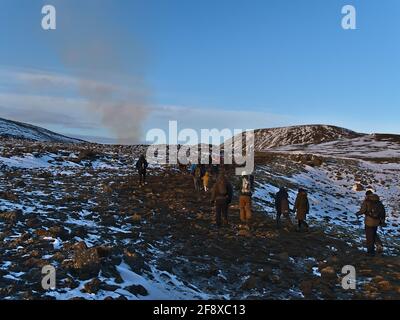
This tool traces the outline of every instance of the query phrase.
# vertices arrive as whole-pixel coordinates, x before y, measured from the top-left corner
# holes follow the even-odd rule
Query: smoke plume
[[[144,140],[141,132],[143,123],[150,111],[149,101],[150,92],[145,83],[145,72],[146,60],[142,50],[133,36],[135,30],[127,30],[117,24],[118,18],[116,13],[107,11],[103,1],[64,1],[60,0],[55,2],[57,13],[57,27],[52,36],[61,60],[69,73],[78,78],[78,93],[87,100],[88,110],[100,117],[102,124],[113,133],[120,143],[129,144],[137,143]]]

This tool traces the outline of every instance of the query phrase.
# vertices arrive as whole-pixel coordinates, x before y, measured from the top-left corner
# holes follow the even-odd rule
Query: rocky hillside
[[[326,156],[326,155],[344,158],[363,159],[377,162],[378,161],[400,162],[400,135],[386,134],[372,134],[350,139],[346,139],[307,145],[287,145],[271,149],[274,151],[289,153],[295,153],[312,154]]]
[[[399,228],[398,203],[399,195],[397,187],[399,183],[398,167],[367,166],[354,160],[325,159],[313,167],[279,153],[270,153],[264,159],[258,158],[256,165],[256,189],[254,195],[254,216],[250,230],[240,229],[237,192],[230,208],[230,224],[219,231],[214,226],[214,214],[209,193],[194,193],[191,175],[185,170],[167,166],[150,166],[147,186],[139,187],[134,162],[144,147],[45,143],[17,140],[2,143],[0,159],[0,299],[292,299],[398,299],[400,295]],[[362,223],[354,215],[365,192],[351,189],[356,181],[365,186],[375,185],[385,204],[392,204],[388,213],[389,228],[381,235],[385,242],[385,252],[371,259],[364,255]],[[296,232],[294,225],[284,224],[281,229],[276,228],[273,195],[281,185],[287,186],[292,204],[298,186],[305,187],[309,192],[311,207],[309,218],[310,229],[308,233]],[[44,291],[41,286],[41,267],[50,264],[56,268],[57,283],[55,291]],[[351,264],[357,269],[357,290],[344,290],[341,285],[342,267]],[[236,185],[237,180],[228,168],[229,179]]]
[[[299,126],[294,126],[263,129],[259,129],[255,130],[255,141],[254,145],[255,151],[262,151],[277,147],[284,146],[302,144],[316,144],[324,142],[336,141],[336,140],[356,138],[364,135],[347,129],[328,125],[301,125]],[[238,135],[233,138],[236,139],[240,139],[244,135]]]
[[[45,142],[52,142],[75,143],[80,143],[84,141],[78,139],[72,138],[59,134],[53,132],[49,130],[36,126],[20,122],[8,120],[0,118],[0,137],[6,137],[29,140]]]

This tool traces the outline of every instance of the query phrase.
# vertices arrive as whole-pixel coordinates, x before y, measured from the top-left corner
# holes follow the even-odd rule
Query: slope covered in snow
[[[71,138],[51,131],[40,127],[20,122],[8,120],[0,118],[0,137],[7,137],[30,140],[36,141],[49,142],[79,143],[83,142],[82,140]]]
[[[301,153],[325,155],[359,159],[380,160],[384,160],[392,162],[400,162],[400,135],[378,134],[372,134],[350,139],[346,139],[310,145],[290,145],[279,147],[272,149],[276,151],[295,153]]]
[[[214,228],[214,212],[208,192],[193,192],[192,176],[185,170],[170,166],[149,166],[147,185],[139,187],[134,163],[146,147],[85,144],[44,143],[25,140],[13,140],[0,145],[0,283],[0,299],[286,299],[310,299],[399,298],[399,254],[399,164],[386,164],[355,160],[326,157],[320,165],[313,167],[296,160],[300,156],[271,152],[264,158],[256,157],[254,211],[250,231],[239,228],[238,192],[236,188],[229,215],[229,225],[221,229]],[[388,209],[388,227],[379,233],[385,243],[384,256],[371,260],[364,257],[362,221],[353,215],[358,209],[368,185],[374,187]],[[273,195],[281,185],[287,186],[292,204],[298,187],[307,188],[311,205],[309,233],[296,232],[290,226],[276,229]],[[349,263],[357,268],[357,291],[345,291],[340,285],[341,268]],[[45,292],[41,286],[41,267],[50,264],[57,270],[56,290]],[[226,168],[234,186],[238,186],[238,177],[233,176],[233,168]],[[357,182],[364,186],[364,190],[355,191],[352,186]],[[383,283],[389,290],[378,290]],[[211,176],[211,186],[217,177]]]
[[[214,228],[214,210],[210,202],[210,192],[194,192],[192,177],[185,168],[175,166],[149,165],[147,185],[139,187],[135,164],[138,156],[146,151],[146,146],[105,145],[85,143],[73,144],[34,141],[26,139],[0,139],[0,274],[0,299],[286,299],[398,299],[400,292],[399,254],[400,216],[400,164],[396,159],[398,136],[366,135],[348,138],[339,130],[329,138],[337,140],[310,145],[296,145],[272,148],[255,154],[255,186],[252,221],[248,230],[240,227],[239,210],[239,181],[231,166],[224,167],[229,179],[236,188],[229,212],[229,224],[222,229]],[[381,198],[387,210],[387,227],[378,231],[385,245],[383,253],[372,260],[365,257],[363,221],[356,216],[367,189],[373,189]],[[308,232],[296,232],[296,225],[283,223],[282,228],[276,228],[274,196],[280,186],[287,187],[292,207],[299,186],[308,191],[311,209],[307,218],[310,228]],[[340,286],[342,266],[350,264],[357,268],[357,291],[347,291]],[[56,268],[57,280],[55,291],[44,291],[41,287],[41,267],[49,264]],[[381,162],[367,155],[390,151],[390,155]],[[317,139],[308,129],[299,130],[312,139]],[[216,175],[210,175],[210,187],[215,183]]]
[[[261,129],[254,130],[255,135],[254,148],[255,151],[262,151],[277,147],[300,144],[317,144],[322,142],[326,142],[352,138],[362,137],[364,135],[347,129],[328,125],[298,125],[300,126],[295,126]],[[239,134],[232,139],[244,139],[244,134]]]
[[[279,163],[267,163],[257,167],[256,175],[258,178],[256,192],[254,196],[256,203],[262,206],[268,214],[275,216],[275,210],[273,206],[275,193],[279,190],[279,186],[285,186],[288,190],[290,202],[294,203],[298,188],[305,188],[309,195],[311,210],[308,218],[312,225],[322,224],[326,230],[332,229],[337,236],[341,228],[347,231],[351,230],[351,238],[359,240],[361,250],[364,237],[362,219],[354,215],[358,211],[365,196],[365,190],[371,189],[379,195],[387,210],[387,226],[384,230],[385,234],[385,240],[389,241],[390,245],[398,248],[399,244],[397,240],[399,235],[400,215],[398,208],[400,199],[400,164],[376,164],[366,161],[360,161],[330,158],[325,159],[321,166],[315,167],[294,163],[284,155],[280,155],[275,159],[279,159]],[[353,187],[359,185],[359,190]],[[349,234],[344,235],[349,238]]]

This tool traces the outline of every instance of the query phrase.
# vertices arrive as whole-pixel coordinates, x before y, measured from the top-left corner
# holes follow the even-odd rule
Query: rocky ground
[[[258,177],[254,218],[249,231],[238,229],[239,217],[236,196],[230,209],[230,224],[219,230],[214,227],[214,217],[208,194],[204,192],[198,194],[193,191],[191,176],[184,171],[170,167],[151,167],[147,186],[139,187],[133,167],[134,160],[142,149],[113,146],[47,144],[3,141],[0,158],[3,162],[0,179],[0,299],[208,299],[400,299],[400,259],[395,246],[381,256],[368,258],[362,250],[359,239],[346,232],[341,225],[334,226],[323,220],[315,220],[308,232],[296,232],[289,224],[278,230],[273,219],[272,205],[268,197],[263,195],[273,191],[269,186],[283,177],[269,175],[274,158],[258,159]],[[357,289],[345,291],[341,285],[342,269],[344,265],[354,265],[357,273]],[[45,291],[41,285],[41,268],[49,264],[56,268],[56,290]],[[287,176],[290,183],[305,167],[298,163]]]

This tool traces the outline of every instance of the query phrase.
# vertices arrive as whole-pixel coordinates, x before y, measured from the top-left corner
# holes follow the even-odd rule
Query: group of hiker
[[[193,178],[194,186],[195,190],[197,191],[201,191],[202,189],[206,192],[210,191],[209,190],[209,186],[210,176],[213,175],[218,175],[219,171],[219,169],[217,165],[212,165],[208,168],[203,164],[198,165],[194,164],[193,163],[190,167],[190,172]]]
[[[215,221],[218,228],[228,225],[228,210],[233,198],[234,189],[227,177],[224,170],[220,170],[218,165],[211,165],[207,166],[203,164],[192,164],[189,170],[193,180],[195,191],[211,192],[211,203],[215,208]],[[377,232],[379,226],[384,226],[386,214],[384,206],[380,200],[379,196],[368,190],[360,210],[355,214],[358,216],[365,215],[365,229],[367,252],[368,256],[375,256],[375,251],[382,252],[383,248],[382,243]],[[282,227],[281,217],[283,217],[288,224],[292,226],[291,213],[296,213],[297,226],[296,227],[297,231],[308,230],[309,226],[305,220],[310,210],[310,204],[308,198],[307,191],[300,187],[291,210],[290,206],[289,195],[286,188],[283,185],[275,195],[276,224],[278,229]],[[249,229],[249,225],[252,217],[252,196],[254,192],[254,176],[243,171],[236,188],[239,194],[240,223],[239,228],[244,229]],[[139,184],[143,186],[146,182],[146,172],[148,164],[143,154],[136,163],[136,168],[139,174]],[[211,189],[209,187],[210,177],[217,177],[216,181]]]
[[[296,218],[298,222],[297,229],[301,231],[303,227],[308,229],[308,225],[306,221],[306,215],[309,213],[310,207],[306,190],[302,188],[298,188],[298,192],[292,211],[290,208],[289,196],[286,187],[281,187],[275,196],[276,221],[277,227],[281,227],[281,217],[282,215],[291,226],[292,222],[290,216],[290,212],[296,213]]]
[[[358,216],[365,215],[365,230],[367,253],[370,257],[375,255],[375,250],[380,254],[383,250],[383,246],[378,234],[378,227],[384,227],[385,225],[386,211],[384,206],[380,200],[379,196],[375,194],[370,190],[367,190],[365,197],[360,210],[355,214]],[[310,208],[305,189],[300,188],[294,204],[294,210],[297,211],[298,229],[303,227],[308,228],[308,225],[305,220]],[[291,222],[289,214],[290,210],[287,190],[283,186],[276,195],[275,200],[275,205],[277,214],[276,216],[278,227],[280,224],[280,218],[282,215],[290,222]]]
[[[308,228],[306,221],[306,216],[309,211],[309,203],[306,191],[300,187],[295,203],[293,211],[289,209],[289,205],[288,194],[285,188],[281,187],[275,198],[275,206],[277,214],[277,226],[281,227],[280,219],[282,214],[291,225],[290,212],[297,212],[296,217],[298,221],[298,231],[304,228]],[[217,228],[228,224],[228,208],[232,201],[233,193],[233,188],[223,170],[221,172],[217,171],[217,178],[214,186],[210,189],[211,193],[211,203],[215,206],[216,222]],[[254,175],[248,174],[244,171],[241,176],[238,185],[235,187],[239,194],[240,228],[248,229],[252,214],[252,195],[254,191]],[[190,172],[193,178],[195,191],[201,191],[202,189],[207,192],[209,189],[208,185],[213,172],[212,167],[207,168],[204,164],[199,165],[193,164],[190,167]]]

